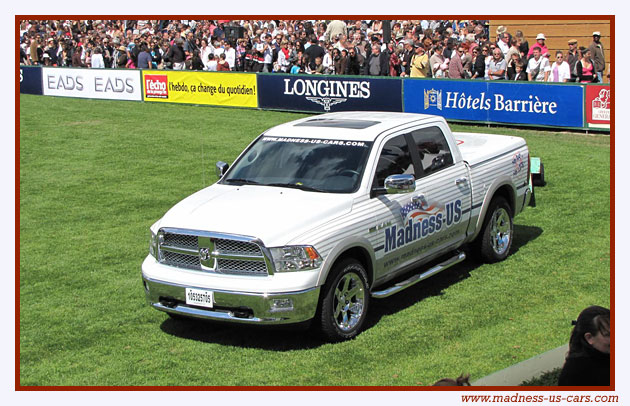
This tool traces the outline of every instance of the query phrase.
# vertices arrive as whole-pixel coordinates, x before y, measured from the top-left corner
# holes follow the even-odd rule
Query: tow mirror
[[[222,178],[223,176],[227,171],[229,167],[229,164],[225,162],[221,161],[218,161],[216,164],[216,174],[218,178]]]

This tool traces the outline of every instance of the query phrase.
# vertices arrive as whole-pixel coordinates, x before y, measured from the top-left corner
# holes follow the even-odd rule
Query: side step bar
[[[456,252],[454,256],[441,263],[434,266],[425,272],[411,276],[411,277],[388,288],[380,291],[371,292],[371,297],[379,299],[388,297],[405,289],[412,286],[421,281],[465,260],[466,256],[465,252]]]

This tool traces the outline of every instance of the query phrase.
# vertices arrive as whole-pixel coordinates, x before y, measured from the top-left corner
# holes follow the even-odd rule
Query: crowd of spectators
[[[567,53],[557,52],[552,65],[544,34],[540,33],[531,47],[521,31],[510,33],[501,25],[494,34],[489,32],[488,21],[468,20],[349,20],[345,21],[283,20],[55,20],[32,21],[20,23],[20,63],[25,64],[69,67],[118,68],[297,73],[314,74],[428,77],[458,79],[589,82],[602,79],[589,48],[576,48],[577,41],[571,39]]]

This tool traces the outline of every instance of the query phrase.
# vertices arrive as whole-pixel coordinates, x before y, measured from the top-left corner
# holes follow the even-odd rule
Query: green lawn
[[[516,238],[511,257],[497,265],[482,265],[468,261],[390,298],[372,302],[366,330],[352,341],[328,345],[308,331],[245,327],[204,322],[173,320],[146,305],[139,268],[148,251],[148,227],[176,202],[216,180],[213,164],[220,159],[230,163],[255,136],[273,125],[305,116],[293,113],[146,103],[86,100],[22,95],[20,104],[20,384],[24,385],[275,385],[429,385],[443,376],[455,377],[464,372],[471,374],[471,381],[568,342],[571,321],[586,305],[610,305],[610,138],[602,135],[452,125],[454,130],[511,134],[525,137],[533,154],[544,161],[548,186],[536,190],[538,206],[516,217]]]

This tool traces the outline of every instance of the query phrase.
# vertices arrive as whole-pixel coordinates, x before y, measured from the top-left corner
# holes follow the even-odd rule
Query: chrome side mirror
[[[225,162],[221,161],[218,161],[216,164],[216,174],[218,178],[222,178],[223,176],[227,171],[229,167],[229,164]]]
[[[394,194],[407,193],[414,192],[416,188],[415,185],[415,176],[411,174],[400,174],[396,175],[391,175],[386,178],[384,184],[387,194]]]

